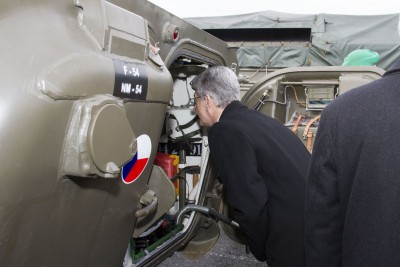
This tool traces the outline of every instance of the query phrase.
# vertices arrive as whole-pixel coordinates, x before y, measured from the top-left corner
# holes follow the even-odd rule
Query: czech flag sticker
[[[129,184],[135,181],[142,173],[148,163],[152,148],[150,136],[144,134],[137,138],[137,149],[136,153],[132,159],[130,160],[122,167],[121,174],[122,179],[125,184]]]

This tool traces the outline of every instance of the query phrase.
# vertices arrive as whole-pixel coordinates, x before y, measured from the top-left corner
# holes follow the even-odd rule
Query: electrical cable
[[[187,138],[185,133],[181,127],[178,120],[177,119],[173,114],[169,114],[169,118],[174,119],[177,123],[177,127],[182,134],[182,137],[185,142],[192,151],[193,149],[193,145]],[[171,140],[175,140],[177,139],[173,139]]]
[[[292,88],[295,96],[296,102],[298,104],[303,107],[306,107],[305,103],[301,103],[298,98],[296,90],[294,86],[292,85],[286,85]]]
[[[257,102],[253,107],[254,110],[258,110],[262,107],[261,106],[268,102],[274,103],[282,105],[286,105],[287,103],[287,87],[289,87],[293,90],[296,101],[296,103],[303,107],[306,107],[305,103],[303,103],[299,101],[295,87],[292,85],[286,85],[284,88],[284,102],[279,102],[279,101],[264,99],[268,97],[267,96],[268,90],[265,91]]]
[[[287,103],[287,99],[286,92],[287,86],[285,86],[284,89],[284,102],[280,102],[275,100],[264,99],[268,97],[267,96],[268,90],[265,91],[260,98],[256,104],[253,108],[255,110],[259,110],[261,107],[263,105],[268,102],[269,102],[281,105],[286,105]]]

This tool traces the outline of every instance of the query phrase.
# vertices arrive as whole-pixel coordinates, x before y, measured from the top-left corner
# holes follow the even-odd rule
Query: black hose
[[[188,212],[194,211],[202,213],[208,215],[214,219],[214,220],[219,221],[219,220],[227,224],[237,228],[241,228],[240,227],[238,223],[223,215],[214,210],[214,209],[198,205],[190,204],[189,204],[179,211],[176,222],[176,224],[181,224],[183,219],[183,215],[187,213]]]

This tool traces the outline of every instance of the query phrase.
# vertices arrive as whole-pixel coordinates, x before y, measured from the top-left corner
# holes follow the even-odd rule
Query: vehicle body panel
[[[156,217],[160,216],[174,204],[175,190],[162,188],[157,191],[154,184],[160,181],[168,187],[171,183],[162,170],[153,163],[164,124],[167,107],[173,93],[173,79],[168,68],[176,59],[187,55],[210,64],[226,65],[236,61],[235,53],[223,42],[146,1],[117,1],[113,3],[99,0],[65,1],[40,0],[35,2],[23,1],[3,1],[0,5],[0,41],[1,69],[0,141],[2,149],[0,179],[0,266],[115,266],[122,265],[137,219],[141,199],[151,187],[159,194],[160,205]],[[120,174],[138,151],[138,138],[147,135],[151,141],[148,163],[133,183],[124,182]],[[179,37],[171,41],[171,27],[179,27]],[[175,249],[182,246],[182,240]]]

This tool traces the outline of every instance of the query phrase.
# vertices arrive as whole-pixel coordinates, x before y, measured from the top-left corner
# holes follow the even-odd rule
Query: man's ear
[[[212,100],[212,99],[208,94],[205,96],[205,105],[207,109],[210,105]]]
[[[207,94],[205,98],[206,98],[206,106],[209,107],[213,107],[213,108],[217,107],[215,100],[209,95]]]

